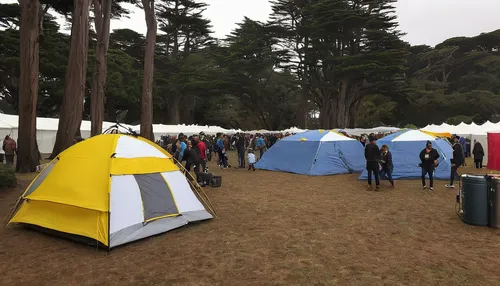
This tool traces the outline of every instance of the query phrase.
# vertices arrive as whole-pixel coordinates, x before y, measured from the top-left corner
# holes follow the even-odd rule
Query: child
[[[247,157],[247,160],[249,165],[248,170],[254,169],[252,170],[255,171],[255,169],[254,165],[256,161],[256,158],[254,153],[252,149],[249,149]]]
[[[393,167],[392,155],[387,145],[383,145],[381,148],[381,156],[382,160],[380,161],[382,169],[381,173],[380,174],[381,178],[385,176],[386,176],[390,183],[392,188],[394,188],[394,182],[392,177]]]

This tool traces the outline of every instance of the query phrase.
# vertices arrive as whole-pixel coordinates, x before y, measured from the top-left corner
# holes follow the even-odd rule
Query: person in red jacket
[[[203,140],[200,140],[200,136],[196,135],[195,134],[194,139],[196,142],[196,149],[199,155],[201,168],[200,172],[204,172],[204,171],[206,167],[206,163],[207,155],[206,157],[207,148]]]

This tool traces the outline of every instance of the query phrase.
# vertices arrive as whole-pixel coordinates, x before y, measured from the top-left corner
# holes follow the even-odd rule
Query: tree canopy
[[[380,125],[405,126],[409,124],[421,126],[431,123],[483,122],[500,118],[500,30],[471,37],[450,38],[435,46],[412,46],[402,40],[392,5],[395,0],[271,0],[273,12],[269,21],[264,23],[246,18],[224,39],[213,39],[211,22],[203,16],[206,2],[191,0],[162,0],[155,3],[159,32],[156,38],[153,87],[153,118],[155,123],[171,124],[186,123],[218,125],[230,128],[255,129],[278,129],[293,126],[319,128],[369,127]],[[139,124],[142,83],[146,37],[129,29],[115,29],[110,34],[105,91],[104,120]],[[55,117],[59,116],[64,90],[64,81],[71,40],[55,20],[56,12],[71,17],[72,1],[41,1],[43,7],[50,7],[44,15],[43,28],[44,39],[40,44],[39,91],[37,116]],[[18,4],[0,4],[0,108],[2,112],[17,114],[19,98],[20,52],[19,32],[20,14]],[[84,118],[89,119],[92,75],[96,54],[96,38],[91,33],[85,97]],[[116,18],[126,16],[129,12],[113,0],[112,15]],[[136,4],[138,1],[120,1]]]

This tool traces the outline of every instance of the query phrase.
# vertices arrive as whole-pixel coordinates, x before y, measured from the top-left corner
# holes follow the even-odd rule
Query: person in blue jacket
[[[226,150],[224,144],[222,133],[218,133],[217,135],[217,139],[216,143],[218,154],[219,160],[221,164],[220,168],[227,168],[228,164],[227,163],[226,154]]]
[[[259,158],[261,159],[262,158],[264,153],[265,153],[267,149],[265,141],[259,133],[257,136],[257,137],[255,145],[258,150],[260,150],[260,154]]]
[[[185,140],[186,142],[186,138],[185,136],[181,136],[183,137],[179,138],[180,145],[179,156],[179,162],[185,161],[183,157],[184,157],[184,151],[186,150],[187,146]]]

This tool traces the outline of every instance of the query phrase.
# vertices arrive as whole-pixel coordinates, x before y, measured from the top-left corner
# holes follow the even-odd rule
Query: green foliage
[[[17,179],[16,177],[14,168],[5,164],[0,164],[0,188],[4,188],[15,187],[17,184]]]
[[[424,126],[431,123],[439,124],[443,122],[453,123],[470,122],[482,123],[489,119],[496,122],[500,111],[500,57],[497,49],[500,45],[500,30],[470,38],[462,37],[449,39],[433,48],[426,46],[415,46],[409,48],[408,66],[406,74],[406,87],[400,96],[392,98],[398,105],[402,113],[394,118],[389,118],[384,123],[388,125],[397,125],[401,126],[412,123],[418,126]],[[386,108],[375,104],[383,111]]]
[[[403,127],[406,129],[417,129],[419,128],[415,125],[411,124],[408,124]]]
[[[473,122],[473,121],[472,117],[462,115],[458,115],[458,116],[451,117],[449,118],[444,122],[448,123],[446,124],[457,125],[463,122],[469,124]]]

